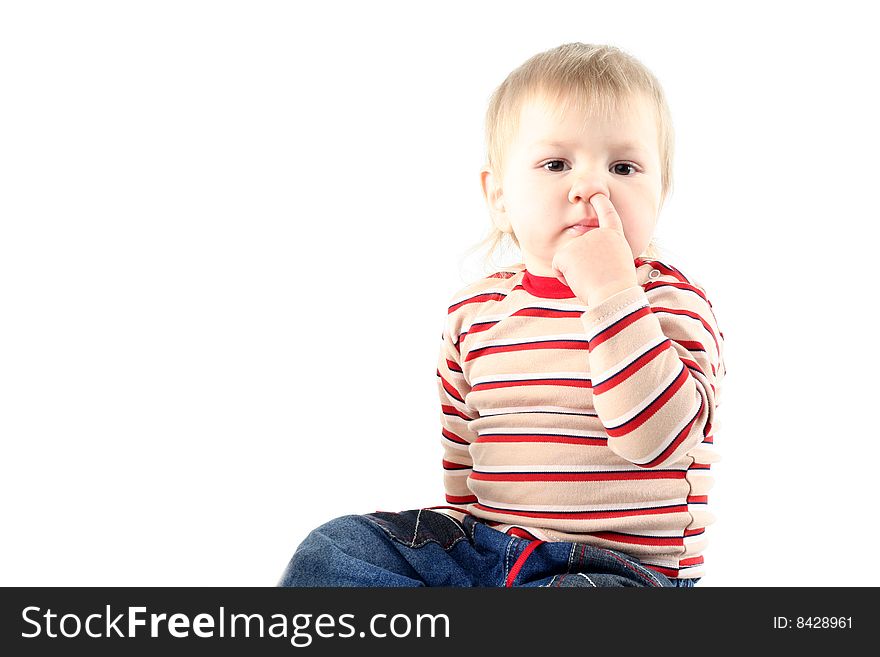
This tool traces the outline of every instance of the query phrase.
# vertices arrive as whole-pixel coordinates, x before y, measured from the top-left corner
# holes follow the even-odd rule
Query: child
[[[491,99],[486,124],[488,163],[480,177],[494,226],[492,247],[509,237],[522,252],[522,262],[479,280],[455,294],[449,307],[437,372],[442,411],[443,463],[447,505],[401,512],[343,516],[316,528],[297,549],[279,584],[294,586],[692,586],[702,577],[706,527],[714,519],[707,509],[715,418],[723,374],[723,339],[704,289],[670,264],[657,260],[652,238],[657,218],[671,185],[672,129],[665,97],[656,78],[635,59],[613,47],[570,43],[534,56],[510,74]]]

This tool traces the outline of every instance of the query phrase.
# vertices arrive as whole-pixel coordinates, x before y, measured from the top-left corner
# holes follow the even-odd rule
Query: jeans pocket
[[[467,537],[461,525],[447,515],[424,509],[414,509],[397,513],[391,512],[376,512],[363,516],[379,527],[394,540],[411,548],[419,548],[429,543],[435,543],[441,546],[444,550],[448,550],[459,541]]]

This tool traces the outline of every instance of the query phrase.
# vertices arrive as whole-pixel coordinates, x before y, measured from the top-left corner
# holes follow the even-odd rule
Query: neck
[[[556,277],[551,265],[546,264],[542,261],[538,261],[532,258],[528,258],[524,257],[523,260],[525,267],[533,276]]]

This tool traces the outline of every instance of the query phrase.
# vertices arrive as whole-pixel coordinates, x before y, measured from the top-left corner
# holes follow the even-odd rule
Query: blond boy
[[[723,339],[704,289],[668,263],[657,260],[652,238],[661,207],[671,187],[672,127],[663,92],[653,75],[634,58],[613,47],[572,43],[535,55],[510,74],[492,97],[487,115],[488,164],[479,175],[493,224],[489,252],[507,240],[520,250],[522,262],[492,273],[457,292],[449,303],[438,367],[446,504],[426,509],[344,516],[319,527],[297,548],[280,584],[300,586],[692,586],[704,575],[705,528],[714,520],[707,508],[711,463],[716,461],[713,430],[723,374]]]

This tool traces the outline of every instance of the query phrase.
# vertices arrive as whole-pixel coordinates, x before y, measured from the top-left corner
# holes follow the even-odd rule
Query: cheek
[[[516,188],[516,192],[512,196],[512,202],[517,208],[531,212],[536,206],[541,205],[541,198],[539,193],[535,190],[529,189],[527,185],[521,184]]]
[[[523,235],[531,234],[540,231],[540,227],[545,221],[548,211],[547,203],[533,194],[528,193],[526,189],[520,188],[517,194],[510,197],[511,218],[519,233]]]
[[[639,197],[624,200],[618,211],[626,223],[627,221],[635,225],[652,225],[657,216],[658,206],[658,200],[647,197]]]
[[[637,241],[650,238],[653,232],[656,221],[657,210],[655,204],[647,199],[622,204],[618,211],[622,221],[625,235],[628,239]]]

